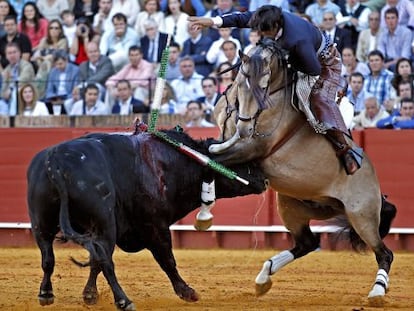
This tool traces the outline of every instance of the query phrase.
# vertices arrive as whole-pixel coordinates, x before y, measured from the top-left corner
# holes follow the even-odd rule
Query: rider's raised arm
[[[235,13],[225,14],[220,17],[219,17],[222,21],[222,25],[216,24],[216,21],[213,17],[214,23],[215,25],[221,27],[232,27],[245,28],[249,28],[248,23],[254,12],[242,12],[244,13],[237,12],[233,12]]]

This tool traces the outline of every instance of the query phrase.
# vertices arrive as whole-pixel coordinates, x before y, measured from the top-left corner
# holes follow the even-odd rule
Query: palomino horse
[[[242,63],[233,85],[217,104],[215,111],[215,116],[223,137],[223,142],[210,146],[210,152],[219,155],[216,159],[227,164],[259,159],[272,188],[278,193],[277,204],[279,214],[284,224],[292,235],[295,243],[294,247],[276,255],[264,263],[263,268],[256,278],[256,295],[265,294],[271,287],[271,275],[290,262],[309,253],[318,247],[320,241],[312,234],[309,225],[311,219],[323,220],[342,215],[350,226],[349,236],[354,246],[368,246],[375,252],[378,268],[375,282],[368,296],[370,304],[381,304],[388,288],[390,267],[393,260],[393,253],[381,240],[388,232],[396,211],[394,206],[385,201],[381,194],[378,180],[373,166],[368,157],[364,157],[361,168],[353,175],[347,175],[329,141],[322,134],[316,134],[302,113],[291,104],[294,90],[293,75],[287,64],[284,52],[274,40],[266,39],[247,55],[241,54]]]

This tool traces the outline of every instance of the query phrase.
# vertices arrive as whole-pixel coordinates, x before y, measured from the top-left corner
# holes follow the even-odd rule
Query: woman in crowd
[[[165,28],[164,22],[165,16],[164,18],[164,13],[160,11],[160,8],[158,0],[144,0],[144,10],[138,14],[134,28],[138,34],[139,38],[141,38],[146,35],[145,29],[144,25],[145,25],[147,20],[152,19],[156,21],[160,30],[164,30]]]
[[[17,16],[17,14],[13,6],[12,7],[8,0],[0,0],[0,37],[4,35],[5,34],[4,27],[4,18],[9,15],[16,16]]]
[[[232,70],[226,72],[221,74],[220,73],[227,69],[228,69],[233,65],[229,62],[224,62],[218,65],[216,72],[216,76],[218,83],[218,93],[221,94],[234,82],[235,76],[235,72]]]
[[[32,47],[32,51],[36,51],[40,42],[42,38],[46,36],[48,31],[48,22],[41,14],[38,8],[34,2],[27,2],[23,7],[22,17],[18,25],[18,30],[23,33],[27,35],[30,40]]]
[[[39,101],[37,95],[35,87],[31,84],[26,84],[22,86],[19,92],[19,115],[28,116],[45,116],[49,115],[48,109],[45,103],[41,101]]]
[[[355,72],[360,72],[365,78],[370,72],[370,70],[367,64],[363,62],[358,61],[356,57],[355,51],[353,48],[349,47],[344,47],[342,51],[342,67],[341,74],[349,83],[349,78],[351,74]]]
[[[190,37],[188,30],[188,14],[183,12],[182,9],[180,0],[168,0],[168,6],[167,13],[165,19],[165,28],[164,32],[172,35],[174,39],[180,46],[182,49],[184,41]]]
[[[89,41],[93,40],[94,34],[93,29],[89,21],[85,18],[80,18],[77,22],[76,36],[74,37],[73,42],[70,48],[70,60],[79,66],[83,61],[89,60],[86,53],[86,47]]]
[[[173,114],[177,113],[176,105],[176,98],[174,90],[168,82],[166,82],[164,87],[161,103],[159,114]]]
[[[412,65],[410,60],[406,58],[402,58],[397,61],[396,66],[396,71],[394,77],[391,81],[391,83],[395,91],[398,91],[398,85],[403,81],[407,81],[411,82],[411,85],[413,85],[413,76]]]
[[[38,93],[41,99],[44,94],[46,83],[47,76],[52,67],[53,61],[53,53],[58,50],[68,51],[68,43],[67,39],[64,34],[62,25],[60,21],[56,19],[50,21],[48,26],[47,35],[43,38],[41,40],[38,46],[38,48],[35,52],[32,57],[32,61],[37,63],[38,69],[36,76],[36,86]]]

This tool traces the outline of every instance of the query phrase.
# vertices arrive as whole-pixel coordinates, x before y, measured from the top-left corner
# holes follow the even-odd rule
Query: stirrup
[[[361,167],[362,163],[362,148],[358,147],[353,147],[357,150],[355,150],[352,148],[349,149],[345,152],[344,152],[340,158],[347,174],[348,175],[352,175]]]

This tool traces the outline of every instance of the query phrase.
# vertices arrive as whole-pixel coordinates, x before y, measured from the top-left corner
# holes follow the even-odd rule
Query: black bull
[[[178,296],[187,301],[196,301],[198,297],[196,292],[179,276],[173,254],[169,226],[201,205],[200,192],[202,180],[216,179],[216,198],[232,197],[264,192],[265,188],[265,179],[260,169],[251,163],[232,167],[239,175],[249,180],[250,184],[246,186],[203,167],[177,150],[148,133],[130,136],[103,134],[93,134],[56,145],[41,151],[33,159],[27,171],[28,187],[28,204],[33,233],[42,255],[42,267],[44,274],[40,287],[39,302],[44,305],[53,303],[54,299],[51,278],[54,268],[55,260],[53,250],[53,241],[60,230],[63,240],[70,240],[82,246],[89,251],[90,275],[83,292],[84,301],[89,304],[96,303],[98,296],[96,281],[98,274],[102,271],[112,290],[116,306],[124,310],[135,310],[135,306],[123,291],[116,278],[112,256],[116,244],[125,252],[136,252],[145,248],[151,251],[155,259],[168,276]],[[188,135],[174,131],[168,131],[169,135],[202,153],[208,154],[207,148],[212,140],[193,140]]]

